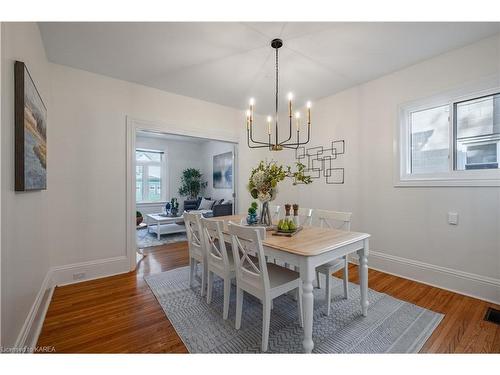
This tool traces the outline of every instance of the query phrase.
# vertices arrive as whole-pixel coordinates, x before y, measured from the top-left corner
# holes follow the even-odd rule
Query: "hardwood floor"
[[[147,256],[140,261],[135,272],[110,277],[56,288],[38,342],[38,346],[53,346],[56,353],[132,353],[155,352],[186,353],[186,349],[144,280],[143,276],[164,271],[188,264],[187,243],[182,242],[144,250]],[[375,290],[435,311],[446,314],[444,319],[424,346],[421,352],[438,353],[500,353],[500,326],[482,320],[489,305],[500,310],[500,306],[489,303],[373,270],[369,270],[369,287]],[[357,282],[357,270],[355,265],[350,265],[350,282]]]

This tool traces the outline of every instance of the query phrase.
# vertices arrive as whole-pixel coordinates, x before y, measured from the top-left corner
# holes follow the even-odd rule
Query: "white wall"
[[[53,119],[53,109],[50,99],[49,67],[37,24],[33,23],[2,23],[2,52],[1,141],[1,203],[2,209],[1,244],[2,252],[1,269],[2,345],[7,347],[13,346],[35,300],[50,266],[48,231],[49,226],[62,228],[60,219],[50,223],[48,219],[49,203],[49,191],[55,186],[50,174],[52,166],[48,164],[48,190],[18,193],[14,192],[14,60],[20,60],[25,62],[48,109],[48,124],[47,135],[49,144],[48,157],[54,157],[51,145],[55,143],[52,139]]]
[[[51,120],[51,141],[49,157],[49,170],[51,187],[48,191],[50,204],[49,221],[64,219],[63,231],[59,226],[49,226],[49,243],[51,250],[51,264],[64,265],[110,258],[125,255],[126,235],[125,211],[126,141],[126,116],[146,120],[156,124],[165,124],[196,133],[210,132],[215,138],[231,136],[236,139],[241,136],[240,129],[245,126],[241,111],[197,100],[51,63],[50,68],[54,111]],[[247,176],[250,163],[248,159],[255,154],[242,147],[240,155],[240,172]],[[240,181],[240,190],[244,188],[246,181]]]
[[[322,181],[316,181],[310,186],[299,186],[292,198],[307,206],[353,211],[353,229],[372,233],[371,248],[374,252],[370,264],[393,272],[499,302],[500,296],[500,188],[488,187],[441,187],[397,188],[393,187],[393,134],[398,118],[398,105],[409,101],[427,97],[500,72],[500,35],[445,54],[316,102],[313,108],[313,139],[309,146],[326,145],[332,139],[346,139],[346,154],[344,158],[346,183],[342,185],[327,185]],[[447,211],[458,212],[460,217],[458,227],[447,224]],[[294,159],[290,151],[280,156],[290,162]],[[288,197],[283,195],[279,200],[285,201]]]
[[[233,189],[222,189],[213,187],[213,156],[229,152],[233,152],[234,145],[226,142],[209,141],[204,143],[200,153],[203,157],[203,173],[205,178],[208,182],[207,187],[205,190],[204,196],[219,200],[223,199],[226,201],[233,200]],[[245,195],[248,194],[245,189],[241,193]]]

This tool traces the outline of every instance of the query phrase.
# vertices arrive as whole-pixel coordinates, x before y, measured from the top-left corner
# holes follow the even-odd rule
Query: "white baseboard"
[[[52,296],[55,287],[65,285],[81,282],[128,272],[130,271],[130,262],[126,256],[117,257],[78,263],[68,265],[53,267],[48,271],[46,276],[43,281],[40,289],[31,308],[15,343],[15,347],[18,352],[34,352]],[[83,274],[84,276],[80,279],[74,280],[74,274]]]
[[[368,261],[369,268],[422,283],[486,301],[491,303],[500,304],[500,279],[493,278],[435,265],[383,253],[374,251],[370,251]],[[357,264],[357,257],[352,257],[352,261]]]
[[[72,264],[54,267],[52,269],[52,284],[55,286],[67,285],[84,281],[91,280],[128,272],[130,271],[130,262],[126,256],[120,256],[118,257],[110,258]],[[80,278],[74,278],[78,274],[83,276]]]
[[[22,327],[14,346],[18,352],[30,353],[34,351],[42,328],[46,313],[50,303],[54,289],[52,282],[52,271],[49,269],[43,281],[40,289]]]

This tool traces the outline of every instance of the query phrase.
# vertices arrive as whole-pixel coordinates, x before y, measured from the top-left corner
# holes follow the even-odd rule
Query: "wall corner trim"
[[[52,281],[52,269],[49,269],[43,281],[39,291],[22,327],[14,345],[15,353],[33,353],[35,350],[39,335],[41,331],[45,317],[47,311],[53,295],[54,287]]]

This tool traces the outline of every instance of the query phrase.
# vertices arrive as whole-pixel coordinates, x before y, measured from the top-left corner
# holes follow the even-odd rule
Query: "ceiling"
[[[244,109],[250,97],[256,97],[256,111],[265,114],[274,112],[274,52],[269,45],[272,38],[281,37],[285,42],[280,51],[280,96],[283,106],[287,91],[295,93],[297,105],[302,105],[305,101],[318,99],[381,76],[439,54],[474,42],[500,32],[500,23],[228,23],[39,23],[48,59],[53,62],[232,107]]]

